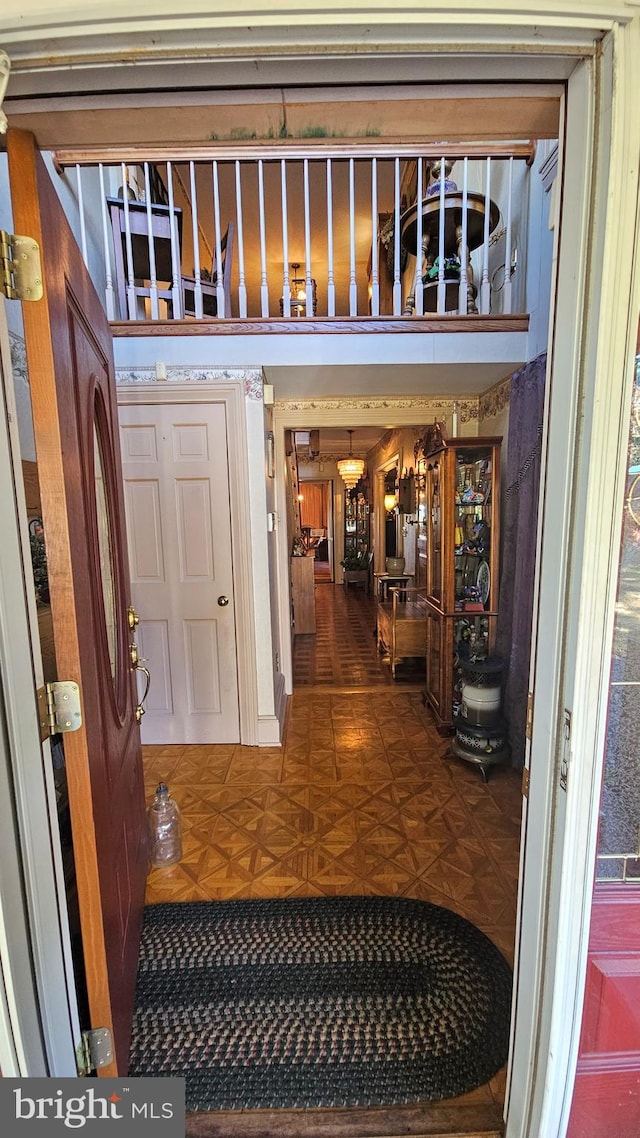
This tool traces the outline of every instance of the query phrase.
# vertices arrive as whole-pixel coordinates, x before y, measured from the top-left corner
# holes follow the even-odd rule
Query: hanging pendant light
[[[362,476],[364,472],[365,466],[364,459],[352,455],[352,440],[353,430],[348,430],[349,438],[349,456],[341,459],[337,463],[338,471],[348,490],[355,486]]]

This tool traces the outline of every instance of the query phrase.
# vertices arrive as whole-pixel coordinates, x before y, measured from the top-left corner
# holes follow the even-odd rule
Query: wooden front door
[[[91,1026],[112,1029],[115,1059],[101,1074],[126,1073],[147,862],[141,754],[127,612],[129,596],[112,345],[109,326],[34,140],[25,132],[9,131],[8,154],[15,232],[35,237],[41,247],[44,299],[22,305],[47,557],[58,679],[76,681],[81,688],[83,727],[64,738],[84,958]]]
[[[144,743],[179,744],[239,743],[239,712],[229,490],[226,408],[223,402],[194,404],[122,405],[119,409],[129,556],[133,603],[140,616],[139,644],[153,679],[142,727]]]

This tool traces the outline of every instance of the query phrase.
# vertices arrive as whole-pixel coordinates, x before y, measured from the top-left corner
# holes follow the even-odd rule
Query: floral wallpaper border
[[[482,420],[486,418],[496,417],[508,404],[510,400],[511,384],[512,375],[510,375],[500,381],[480,396],[479,403],[479,418]]]
[[[387,411],[413,409],[419,412],[427,411],[433,413],[441,412],[452,414],[456,403],[460,423],[478,420],[480,399],[476,398],[455,400],[451,398],[430,397],[375,397],[369,398],[345,397],[333,399],[275,400],[274,409],[281,412],[314,412],[328,410],[382,410]]]
[[[28,388],[29,384],[29,379],[25,339],[18,334],[9,330],[10,353],[12,370],[14,380],[21,380]]]
[[[180,383],[243,383],[245,396],[250,399],[261,401],[263,397],[263,376],[261,368],[208,368],[197,365],[182,366],[166,365],[166,380],[158,381],[155,366],[138,366],[134,368],[116,368],[116,382],[118,386],[134,384],[154,384],[159,382]]]

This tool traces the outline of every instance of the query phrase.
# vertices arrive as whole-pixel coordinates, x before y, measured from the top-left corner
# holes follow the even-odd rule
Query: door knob
[[[226,595],[222,595],[218,597],[217,603],[221,607],[226,607],[229,603],[229,599]]]
[[[133,606],[129,606],[127,610],[127,616],[129,630],[133,632],[139,623],[139,617]]]
[[[139,653],[137,645],[135,642],[132,642],[129,647],[130,658],[132,670],[137,667],[139,658]]]

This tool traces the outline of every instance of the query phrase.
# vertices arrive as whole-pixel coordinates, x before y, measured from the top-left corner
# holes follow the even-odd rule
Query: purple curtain
[[[508,442],[506,469],[503,473],[503,526],[499,610],[496,652],[505,662],[503,712],[507,725],[513,765],[519,768],[524,764],[526,711],[533,611],[533,597],[545,382],[547,356],[543,353],[514,373],[511,379]]]

